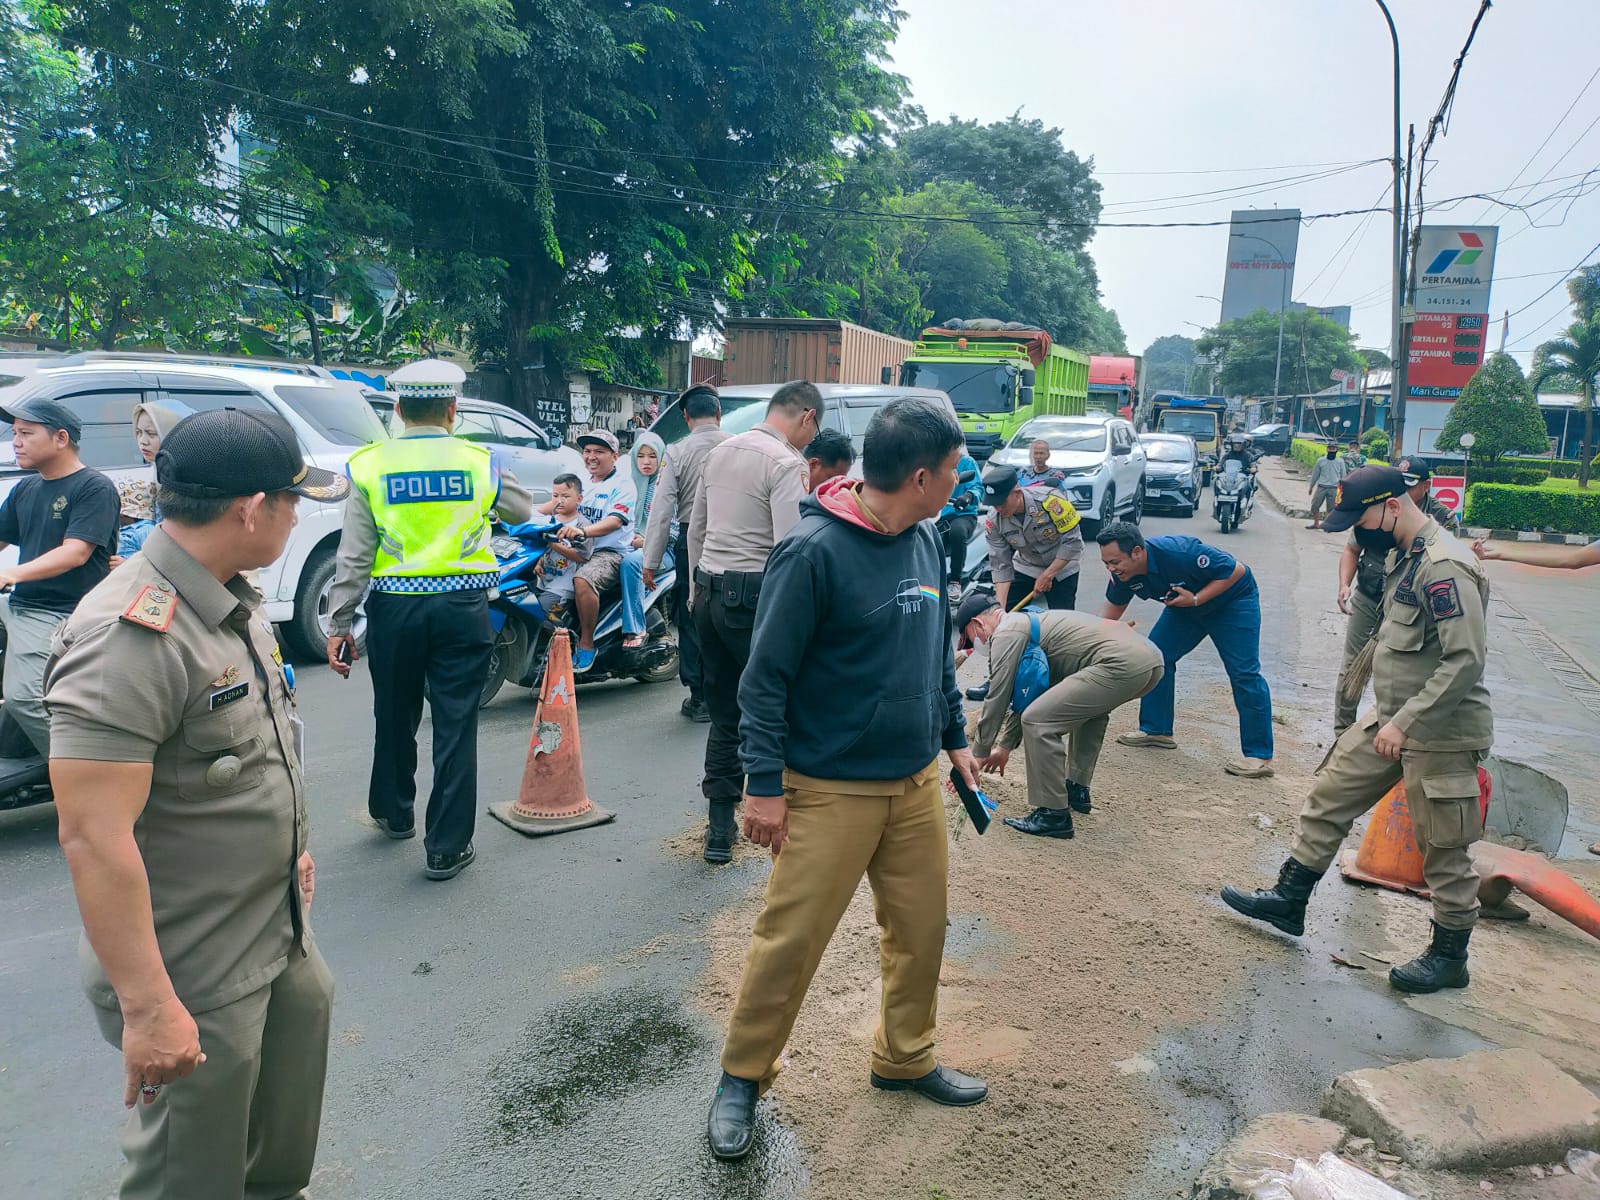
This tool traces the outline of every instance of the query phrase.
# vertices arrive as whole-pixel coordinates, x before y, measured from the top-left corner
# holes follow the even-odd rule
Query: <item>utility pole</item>
[[[1407,347],[1403,335],[1403,309],[1406,287],[1406,229],[1402,213],[1405,193],[1401,144],[1401,57],[1397,30],[1386,0],[1375,0],[1387,24],[1393,48],[1393,186],[1391,365],[1391,412],[1394,434],[1391,461],[1400,461],[1406,402]]]

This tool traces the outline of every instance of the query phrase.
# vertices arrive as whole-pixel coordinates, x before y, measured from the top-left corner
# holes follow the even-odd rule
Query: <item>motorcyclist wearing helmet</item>
[[[1218,466],[1217,477],[1226,472],[1229,461],[1238,463],[1246,478],[1244,493],[1247,498],[1253,495],[1257,470],[1256,461],[1259,456],[1252,447],[1249,437],[1242,433],[1235,432],[1227,436],[1224,452]]]

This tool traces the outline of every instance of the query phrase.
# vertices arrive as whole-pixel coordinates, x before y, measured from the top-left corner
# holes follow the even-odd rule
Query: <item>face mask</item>
[[[1385,554],[1396,546],[1393,534],[1393,527],[1386,529],[1381,525],[1375,529],[1356,527],[1353,531],[1353,535],[1359,547],[1372,553]]]
[[[1337,450],[1333,448],[1329,448],[1327,452],[1327,456],[1330,460],[1336,458],[1337,454]]]

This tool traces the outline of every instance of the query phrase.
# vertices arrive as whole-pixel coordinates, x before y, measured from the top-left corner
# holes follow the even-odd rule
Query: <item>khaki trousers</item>
[[[1096,663],[1050,687],[1027,707],[1021,718],[1025,751],[1029,802],[1036,807],[1063,809],[1068,806],[1066,784],[1068,780],[1087,787],[1091,782],[1104,739],[1110,713],[1122,704],[1147,694],[1162,678],[1164,667],[1129,675],[1125,668]]]
[[[885,1078],[908,1079],[928,1074],[937,1065],[933,1050],[938,985],[946,928],[947,839],[938,760],[908,779],[893,781],[843,781],[814,779],[788,771],[785,775],[789,833],[770,875],[763,909],[756,922],[722,1056],[722,1068],[735,1077],[761,1081],[763,1092],[778,1073],[778,1061],[820,959],[864,873],[871,882],[880,934],[882,1005],[871,1057],[872,1070]]]
[[[1423,854],[1423,875],[1431,893],[1435,921],[1448,929],[1471,929],[1478,915],[1478,877],[1466,849],[1483,834],[1476,769],[1487,751],[1426,751],[1403,749],[1399,764],[1381,757],[1371,744],[1378,727],[1376,714],[1371,712],[1341,735],[1325,760],[1302,810],[1292,856],[1304,866],[1321,873],[1331,866],[1353,822],[1377,803],[1390,788],[1403,779],[1417,845]]]
[[[1314,489],[1311,497],[1310,514],[1314,522],[1320,520],[1321,513],[1325,510],[1331,512],[1335,502],[1337,489],[1335,485],[1321,485]]]
[[[1354,723],[1360,707],[1360,697],[1347,701],[1343,697],[1344,685],[1352,663],[1376,633],[1381,617],[1381,604],[1356,588],[1352,588],[1343,654],[1336,687],[1335,702],[1335,733],[1337,737]]]
[[[315,944],[308,939],[306,958],[291,948],[289,965],[270,984],[231,1004],[194,1015],[206,1060],[189,1076],[165,1085],[153,1104],[136,1103],[121,1143],[128,1164],[120,1193],[121,1200],[289,1200],[305,1196],[314,1163],[321,1116],[334,980]],[[105,1038],[120,1050],[122,1031],[121,1013],[94,1007]]]

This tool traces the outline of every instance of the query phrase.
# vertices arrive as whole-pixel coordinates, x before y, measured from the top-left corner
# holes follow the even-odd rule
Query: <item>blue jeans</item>
[[[642,578],[643,564],[643,548],[629,551],[623,558],[621,574],[622,616],[622,629],[625,634],[642,634],[645,630],[645,595]],[[657,571],[658,577],[672,570],[675,564],[674,548],[669,544],[663,552],[662,562]]]
[[[1171,737],[1174,727],[1174,690],[1177,663],[1209,636],[1229,676],[1239,720],[1241,752],[1249,758],[1272,759],[1274,751],[1270,693],[1259,663],[1260,611],[1259,594],[1248,577],[1234,587],[1249,586],[1250,592],[1222,605],[1208,604],[1196,609],[1165,609],[1148,636],[1162,652],[1166,669],[1158,685],[1143,697],[1140,708],[1140,731]]]

